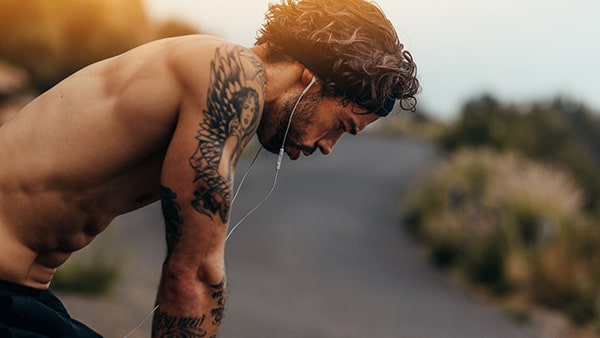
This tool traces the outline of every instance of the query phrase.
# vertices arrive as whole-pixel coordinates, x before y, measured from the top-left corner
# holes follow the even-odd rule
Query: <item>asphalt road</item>
[[[228,306],[220,338],[348,338],[361,337],[388,338],[538,338],[531,328],[514,323],[498,310],[468,295],[431,266],[418,248],[402,230],[398,215],[404,193],[437,159],[436,151],[429,144],[407,139],[367,135],[342,139],[331,155],[284,161],[276,188],[270,199],[241,225],[227,243],[227,265],[229,288]],[[73,316],[87,323],[107,337],[122,337],[137,325],[152,308],[160,267],[165,249],[158,203],[121,217],[83,255],[98,256],[100,252],[123,261],[124,273],[118,287],[111,296],[103,298],[86,298],[64,295],[64,301]],[[268,191],[274,174],[275,156],[263,153],[250,173],[233,208],[232,222],[236,221],[262,199]],[[130,337],[149,337],[150,325],[146,323]],[[248,163],[244,161],[238,170],[238,176]]]

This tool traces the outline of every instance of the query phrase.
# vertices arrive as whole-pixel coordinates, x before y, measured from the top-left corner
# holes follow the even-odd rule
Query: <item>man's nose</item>
[[[326,155],[331,153],[332,149],[343,134],[343,132],[337,132],[329,134],[325,137],[321,138],[316,144],[322,154]]]

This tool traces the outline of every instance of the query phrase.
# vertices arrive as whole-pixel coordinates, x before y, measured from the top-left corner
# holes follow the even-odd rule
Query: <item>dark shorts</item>
[[[0,338],[18,337],[29,338],[54,337],[68,338],[83,337],[97,338],[102,336],[83,324],[71,318],[61,301],[49,290],[38,290],[0,280]]]

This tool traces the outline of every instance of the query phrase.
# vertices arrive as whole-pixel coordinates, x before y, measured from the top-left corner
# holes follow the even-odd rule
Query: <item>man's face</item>
[[[285,143],[285,151],[292,160],[298,159],[302,153],[308,156],[318,149],[324,154],[329,154],[336,143],[343,134],[347,133],[355,135],[380,117],[373,113],[366,114],[364,109],[355,104],[343,104],[342,99],[324,97],[318,93],[312,94],[308,93],[302,98],[293,116],[290,128]],[[281,147],[291,112],[300,94],[299,92],[287,96],[266,107],[258,131],[259,142],[270,152],[277,153]]]

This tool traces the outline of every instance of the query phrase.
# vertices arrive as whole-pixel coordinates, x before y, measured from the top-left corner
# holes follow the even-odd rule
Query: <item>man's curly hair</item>
[[[259,32],[256,45],[266,44],[270,49],[273,58],[290,56],[302,63],[309,69],[324,83],[325,95],[344,98],[384,117],[391,111],[396,101],[400,101],[401,108],[414,111],[416,106],[415,95],[419,89],[419,82],[416,77],[416,65],[411,55],[400,42],[392,24],[375,4],[362,0],[281,0],[281,4],[270,4],[266,16],[266,20]]]

